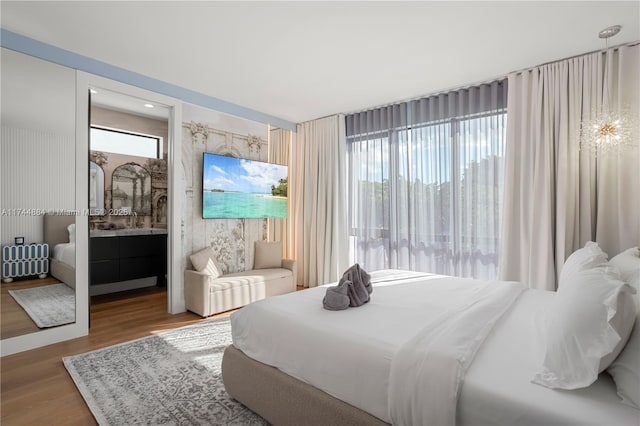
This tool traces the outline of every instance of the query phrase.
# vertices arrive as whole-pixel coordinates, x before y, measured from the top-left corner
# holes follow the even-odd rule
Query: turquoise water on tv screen
[[[259,194],[236,192],[221,192],[205,191],[203,194],[203,218],[287,218],[287,198],[283,197],[275,197],[268,194]]]

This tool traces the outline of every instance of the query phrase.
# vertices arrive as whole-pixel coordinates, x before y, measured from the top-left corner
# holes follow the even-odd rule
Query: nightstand
[[[21,277],[37,275],[42,279],[46,277],[49,270],[49,246],[45,243],[36,243],[27,245],[7,245],[2,247],[2,278],[5,283],[12,282],[14,277]]]

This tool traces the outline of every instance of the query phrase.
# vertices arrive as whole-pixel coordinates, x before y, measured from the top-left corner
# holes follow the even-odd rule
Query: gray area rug
[[[267,425],[266,421],[239,403],[231,399],[224,388],[221,375],[221,363],[224,350],[231,342],[231,327],[228,319],[203,322],[79,355],[63,358],[63,362],[98,423],[104,425]]]
[[[9,290],[8,292],[27,313],[39,328],[46,328],[75,322],[75,290],[64,284],[53,284],[39,287],[17,290]]]

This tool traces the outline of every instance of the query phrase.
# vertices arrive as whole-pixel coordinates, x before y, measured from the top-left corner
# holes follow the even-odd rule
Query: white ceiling
[[[167,120],[169,117],[169,108],[163,105],[151,103],[146,100],[106,90],[102,88],[92,89],[91,100],[91,105],[133,114],[144,117],[155,119],[162,119]],[[150,108],[145,105],[152,105]]]
[[[500,2],[208,2],[204,1],[108,2],[13,2],[4,0],[0,3],[2,28],[82,55],[293,122],[300,122],[340,112],[350,112],[471,84],[502,76],[509,72],[602,48],[606,45],[597,35],[599,30],[614,24],[622,25],[622,32],[610,41],[611,45],[640,40],[640,1]]]

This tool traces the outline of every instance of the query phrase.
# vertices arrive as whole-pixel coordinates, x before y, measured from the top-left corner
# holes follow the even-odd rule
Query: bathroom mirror
[[[90,215],[95,216],[104,215],[104,180],[105,178],[103,169],[99,165],[92,161],[91,160],[89,170],[89,201]]]
[[[116,211],[129,212],[144,216],[151,216],[151,174],[143,167],[134,163],[127,163],[118,167],[113,171],[112,178],[112,209]]]

